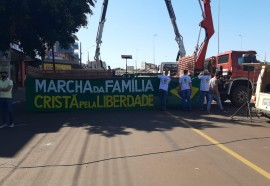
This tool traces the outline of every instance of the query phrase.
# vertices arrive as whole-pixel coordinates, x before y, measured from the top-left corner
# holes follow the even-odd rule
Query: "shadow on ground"
[[[89,135],[94,135],[92,134],[101,135],[109,138],[121,135],[130,135],[132,130],[127,130],[130,129],[147,132],[164,131],[168,131],[180,127],[187,127],[187,126],[176,120],[165,112],[156,110],[145,110],[123,111],[99,111],[77,112],[47,113],[31,113],[26,111],[25,108],[24,102],[20,102],[15,104],[14,104],[16,127],[14,128],[8,128],[0,129],[0,157],[13,157],[19,151],[36,135],[41,133],[45,134],[56,133],[63,127],[83,127]],[[208,115],[206,111],[194,110],[191,112],[184,112],[177,109],[169,110],[169,112],[186,120],[191,123],[192,127],[202,130],[206,128],[219,128],[221,127],[215,124],[219,123],[236,124],[264,127],[265,126],[258,122],[254,123],[250,123],[241,121],[233,121],[229,118],[237,109],[228,104],[224,106],[229,111],[226,113],[220,113],[216,105],[213,105],[212,110],[212,115]],[[240,111],[235,117],[247,118]]]

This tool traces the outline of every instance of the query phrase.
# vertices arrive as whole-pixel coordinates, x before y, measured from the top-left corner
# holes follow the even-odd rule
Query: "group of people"
[[[206,99],[206,109],[208,113],[210,113],[211,105],[213,100],[217,100],[216,101],[219,107],[222,112],[226,112],[223,107],[220,97],[220,94],[218,88],[218,81],[221,75],[219,71],[217,71],[212,79],[210,73],[206,70],[202,72],[201,72],[198,77],[200,80],[200,106],[201,110],[204,110],[205,108],[204,103]]]
[[[211,104],[214,98],[215,99],[221,111],[225,112],[220,99],[220,95],[218,89],[218,80],[220,77],[220,73],[216,72],[214,77],[211,77],[207,69],[199,74],[198,78],[200,79],[200,106],[201,110],[207,110],[210,114]],[[0,82],[0,111],[2,119],[2,124],[0,124],[0,129],[6,127],[14,127],[13,115],[12,104],[12,95],[13,81],[8,78],[8,72],[4,71],[0,73],[1,77]],[[179,77],[179,94],[182,99],[181,105],[183,110],[191,112],[191,102],[192,86],[192,82],[191,78],[188,74],[188,70],[183,70],[184,75]],[[166,71],[164,75],[157,75],[160,80],[159,90],[160,96],[161,110],[166,110],[168,90],[171,79],[168,75],[168,71]],[[206,105],[204,103],[206,99]]]
[[[220,96],[218,88],[218,80],[220,77],[220,72],[216,72],[213,78],[207,70],[204,70],[204,71],[200,73],[198,77],[200,80],[200,107],[201,111],[206,109],[210,114],[211,105],[213,100],[215,99],[219,107],[222,112],[225,112],[221,102]],[[182,100],[181,104],[182,110],[191,112],[191,102],[192,86],[192,82],[191,78],[188,74],[188,70],[184,70],[183,75],[179,77],[179,94]],[[168,72],[164,72],[166,73],[163,75],[157,75],[160,80],[160,84],[159,88],[160,96],[161,110],[166,110],[167,97],[168,93],[168,89],[171,79],[172,78],[168,77]],[[206,100],[206,105],[205,103]]]

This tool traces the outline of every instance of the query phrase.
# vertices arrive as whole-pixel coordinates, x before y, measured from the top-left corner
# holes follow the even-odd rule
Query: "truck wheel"
[[[247,100],[247,86],[241,85],[240,85],[236,87],[235,88],[232,92],[231,96],[231,100],[230,98],[232,104],[235,106],[239,107],[243,105]]]

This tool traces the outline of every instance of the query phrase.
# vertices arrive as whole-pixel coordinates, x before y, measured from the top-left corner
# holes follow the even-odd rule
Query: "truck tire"
[[[233,105],[239,107],[243,105],[247,100],[247,86],[241,85],[239,85],[234,88],[230,97],[231,98],[230,100]]]

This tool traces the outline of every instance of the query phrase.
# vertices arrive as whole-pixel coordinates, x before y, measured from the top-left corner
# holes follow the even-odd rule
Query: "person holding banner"
[[[190,100],[192,88],[192,83],[191,78],[188,74],[188,70],[187,69],[183,71],[184,73],[184,75],[179,78],[179,94],[182,99],[182,108],[185,112],[186,108],[186,103],[187,105],[187,111],[191,112],[191,100]]]
[[[160,100],[161,110],[165,111],[168,108],[166,108],[168,92],[169,82],[170,84],[171,79],[168,75],[168,71],[165,71],[165,75],[160,75],[156,76],[160,79],[159,92]]]
[[[200,80],[200,108],[201,110],[205,110],[206,107],[207,109],[207,104],[209,100],[209,84],[211,77],[208,70],[205,70],[201,72],[198,77]],[[204,103],[206,99],[206,106],[204,106]]]

